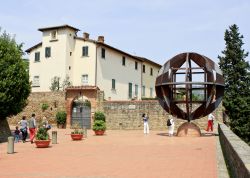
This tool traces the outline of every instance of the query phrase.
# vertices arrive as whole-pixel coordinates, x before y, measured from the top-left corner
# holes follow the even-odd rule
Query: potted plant
[[[79,125],[76,125],[72,128],[74,128],[74,131],[71,132],[71,136],[72,140],[82,140],[83,138],[84,133],[83,135],[83,129],[80,128]]]
[[[92,128],[96,135],[103,135],[106,129],[106,123],[102,120],[95,120]]]
[[[98,111],[94,113],[94,118],[95,122],[97,120],[103,120],[105,123],[105,116],[103,112]]]
[[[58,111],[56,115],[57,127],[60,128],[65,128],[66,119],[67,115],[65,111]]]
[[[38,131],[37,131],[35,143],[38,149],[39,148],[47,148],[49,146],[50,142],[49,133],[48,135],[47,129],[43,127],[39,127]]]

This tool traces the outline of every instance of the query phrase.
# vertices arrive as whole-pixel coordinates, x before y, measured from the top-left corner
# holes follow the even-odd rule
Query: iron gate
[[[72,111],[71,126],[75,126],[76,124],[82,128],[84,127],[88,129],[92,128],[91,127],[91,108],[89,106],[79,105],[75,106],[73,105]]]

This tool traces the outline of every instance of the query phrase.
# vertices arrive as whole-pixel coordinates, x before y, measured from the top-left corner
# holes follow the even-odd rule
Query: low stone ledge
[[[246,178],[250,177],[250,147],[236,135],[225,125],[221,123],[218,126],[219,136],[222,149],[227,163],[229,167],[231,176],[233,177],[242,178]]]

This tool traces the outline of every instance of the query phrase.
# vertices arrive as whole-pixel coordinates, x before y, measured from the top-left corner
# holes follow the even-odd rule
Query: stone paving
[[[81,141],[72,141],[70,137],[70,129],[53,129],[58,131],[58,144],[53,144],[48,148],[42,149],[35,148],[35,145],[28,142],[24,143],[20,142],[15,144],[15,154],[7,154],[7,143],[0,143],[0,178],[217,178],[216,141],[216,136],[210,135],[204,135],[201,137],[188,138],[182,137],[168,137],[166,131],[150,131],[150,135],[144,135],[141,130],[132,130],[128,131],[120,130],[108,130],[105,136],[95,136],[92,130],[88,130],[87,138]]]

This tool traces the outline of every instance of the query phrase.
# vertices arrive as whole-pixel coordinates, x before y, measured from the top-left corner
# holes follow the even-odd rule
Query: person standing
[[[174,116],[170,116],[170,117],[167,122],[168,130],[170,138],[172,135],[173,137],[175,124],[173,117]]]
[[[213,131],[213,121],[215,118],[213,114],[211,112],[208,116],[208,122],[206,131],[209,132],[211,130],[212,133]]]
[[[33,113],[31,118],[28,123],[29,123],[29,126],[30,138],[31,143],[32,145],[35,137],[36,127],[36,123],[35,114]]]
[[[23,116],[21,121],[20,122],[21,127],[20,130],[22,134],[22,140],[24,144],[26,141],[27,136],[28,132],[28,123],[26,119],[26,116]]]
[[[19,133],[20,135],[20,131],[18,127],[17,125],[14,133],[15,137],[15,143],[19,142],[19,137],[20,139]]]
[[[51,125],[49,124],[47,119],[44,115],[42,122],[43,127],[46,128],[47,131],[51,129]]]
[[[144,125],[144,134],[149,134],[149,128],[148,119],[149,119],[147,114],[143,113],[145,114],[142,114],[143,121]]]

